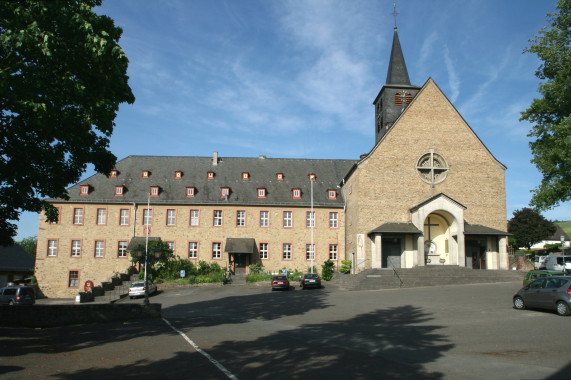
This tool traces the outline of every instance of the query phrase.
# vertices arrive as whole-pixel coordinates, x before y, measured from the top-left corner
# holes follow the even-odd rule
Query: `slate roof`
[[[151,197],[151,204],[184,204],[203,205],[214,204],[296,206],[308,207],[311,203],[309,173],[316,174],[316,180],[313,184],[314,207],[343,207],[344,203],[342,195],[337,186],[355,162],[351,160],[261,158],[243,158],[219,157],[215,166],[212,157],[147,156],[130,156],[116,163],[118,175],[115,179],[98,173],[67,189],[70,200],[54,199],[47,199],[52,202],[87,203],[146,203],[151,186],[159,186],[160,192],[158,197]],[[115,186],[125,186],[124,196],[115,196]],[[186,197],[186,187],[196,187],[195,197]],[[291,191],[295,188],[301,189],[301,199],[293,199]],[[90,190],[87,196],[80,196],[81,185],[88,185]],[[221,197],[222,187],[230,188],[230,194],[227,200]],[[337,200],[329,200],[327,190],[337,190]],[[257,188],[265,188],[267,193],[266,198],[258,198]],[[149,178],[143,178],[142,173],[145,169],[150,172]],[[175,171],[182,171],[181,179],[175,179]],[[278,181],[276,177],[277,173],[283,173],[283,181]],[[214,179],[207,179],[207,172],[214,172]],[[244,172],[249,173],[249,180],[241,179]]]
[[[32,273],[34,272],[35,262],[33,258],[18,244],[14,244],[13,246],[0,246],[0,272],[17,272]]]
[[[368,233],[369,235],[377,233],[388,234],[418,234],[422,235],[423,234],[413,223],[409,222],[407,223],[385,223],[376,228]]]
[[[511,236],[511,234],[507,232],[488,227],[482,225],[472,224],[465,222],[464,231],[464,235],[492,235],[507,236]]]
[[[386,81],[387,85],[393,84],[404,85],[411,85],[403,54],[401,47],[400,42],[396,28],[395,28],[389,64]]]

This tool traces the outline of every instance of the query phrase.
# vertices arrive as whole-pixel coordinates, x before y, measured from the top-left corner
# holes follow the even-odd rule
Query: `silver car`
[[[136,297],[143,296],[145,295],[145,280],[140,280],[142,281],[138,281],[131,283],[129,290],[129,297],[132,299]],[[150,281],[148,281],[149,292],[148,290],[149,295],[156,293],[157,289],[157,286]]]
[[[540,278],[528,284],[518,291],[513,297],[513,304],[516,309],[521,310],[528,308],[535,308],[555,310],[560,315],[571,315],[571,277],[567,276],[553,276]]]

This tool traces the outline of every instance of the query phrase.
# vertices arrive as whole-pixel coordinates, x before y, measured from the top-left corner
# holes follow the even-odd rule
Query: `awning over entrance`
[[[491,235],[506,236],[511,235],[510,233],[481,225],[471,224],[465,222],[464,231],[465,235]]]
[[[368,233],[369,236],[375,234],[423,234],[413,223],[407,222],[409,223],[385,223],[378,227]]]
[[[144,247],[146,243],[146,239],[148,239],[144,236],[142,237],[138,237],[136,236],[132,238],[127,247],[127,250],[131,250],[136,248],[140,245]],[[152,241],[157,241],[161,239],[158,237],[148,237],[149,242]]]
[[[225,245],[225,251],[232,254],[237,253],[251,253],[251,254],[255,253],[255,248],[256,246],[254,238],[227,238]]]

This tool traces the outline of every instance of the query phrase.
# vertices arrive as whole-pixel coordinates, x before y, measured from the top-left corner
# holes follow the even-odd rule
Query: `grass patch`
[[[557,226],[558,224],[568,236],[571,236],[571,221],[562,221],[560,222],[556,222]]]

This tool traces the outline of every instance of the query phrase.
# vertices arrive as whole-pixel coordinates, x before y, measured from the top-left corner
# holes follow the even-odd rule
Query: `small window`
[[[124,192],[124,190],[123,186],[115,186],[115,196],[123,196]]]
[[[282,259],[285,260],[291,260],[292,258],[292,244],[290,243],[284,243],[283,246],[282,255]]]
[[[83,208],[74,208],[73,213],[73,224],[76,225],[82,225],[83,223]]]
[[[81,185],[80,190],[80,194],[81,196],[85,196],[89,195],[89,185]]]
[[[258,198],[266,198],[266,189],[264,188],[258,188],[257,190],[258,194]]]
[[[195,195],[195,187],[187,187],[186,190],[186,197],[194,197]]]
[[[230,191],[230,189],[225,187],[223,188],[221,188],[221,198],[228,198]]]
[[[148,170],[144,170],[142,173],[142,178],[148,178],[150,176],[150,172]]]
[[[306,214],[306,227],[309,228],[315,227],[315,211],[307,211]]]
[[[98,208],[97,211],[97,215],[96,224],[99,225],[106,225],[106,211],[108,211],[104,208]]]
[[[212,243],[212,259],[221,259],[221,243],[219,242],[216,242]]]
[[[112,170],[110,173],[110,177],[112,178],[116,178],[118,175],[118,171],[116,170]]]
[[[81,255],[81,241],[79,240],[72,240],[71,243],[71,256],[74,257],[80,257]]]
[[[71,288],[77,288],[79,283],[79,272],[77,271],[69,271],[69,275],[68,286]]]
[[[259,246],[259,258],[262,260],[267,260],[268,258],[268,243],[260,243]]]
[[[53,257],[57,256],[57,251],[58,241],[56,240],[48,240],[48,247],[47,256],[49,257]]]
[[[246,225],[246,211],[242,210],[238,210],[237,212],[236,210],[236,227],[245,227]]]
[[[284,178],[284,174],[282,173],[277,173],[276,177],[278,181],[282,181]]]
[[[283,214],[283,227],[286,228],[291,228],[293,227],[292,212],[293,211],[284,211]]]
[[[119,224],[122,226],[128,226],[129,224],[129,209],[120,209],[120,215]]]
[[[338,245],[336,244],[330,244],[329,247],[329,260],[336,261],[338,260]]]
[[[127,256],[127,248],[128,242],[126,241],[119,241],[118,244],[118,257],[121,258],[126,258]]]
[[[175,174],[175,179],[181,179],[182,177],[182,171],[176,171]]]
[[[334,190],[328,190],[328,198],[329,200],[333,200],[337,199],[336,195],[337,195],[336,191]]]
[[[315,260],[315,245],[310,244],[306,244],[306,260]]]
[[[249,178],[249,173],[247,172],[243,172],[242,175],[242,179],[244,180],[248,180]]]
[[[158,197],[159,193],[159,187],[157,186],[152,186],[150,189],[150,196],[153,197]]]
[[[301,189],[293,189],[292,192],[293,199],[301,199]]]
[[[193,210],[190,210],[190,226],[198,226],[199,224],[199,210],[195,210],[197,209]]]
[[[310,174],[309,175],[309,180],[313,182],[316,180],[316,175],[312,173]]]
[[[167,214],[166,225],[169,226],[175,226],[176,224],[176,210],[174,209],[167,209]]]
[[[269,227],[269,211],[263,210],[265,211],[260,211],[260,227]]]
[[[100,258],[104,257],[104,251],[105,245],[104,241],[95,241],[95,257]]]
[[[338,212],[330,212],[329,215],[329,228],[338,228]]]
[[[213,213],[213,226],[222,226],[222,210],[214,210]]]
[[[198,242],[189,242],[188,251],[188,258],[192,259],[196,259],[198,256]]]
[[[213,173],[215,172],[208,172],[207,177],[209,179],[214,179],[215,174]]]

